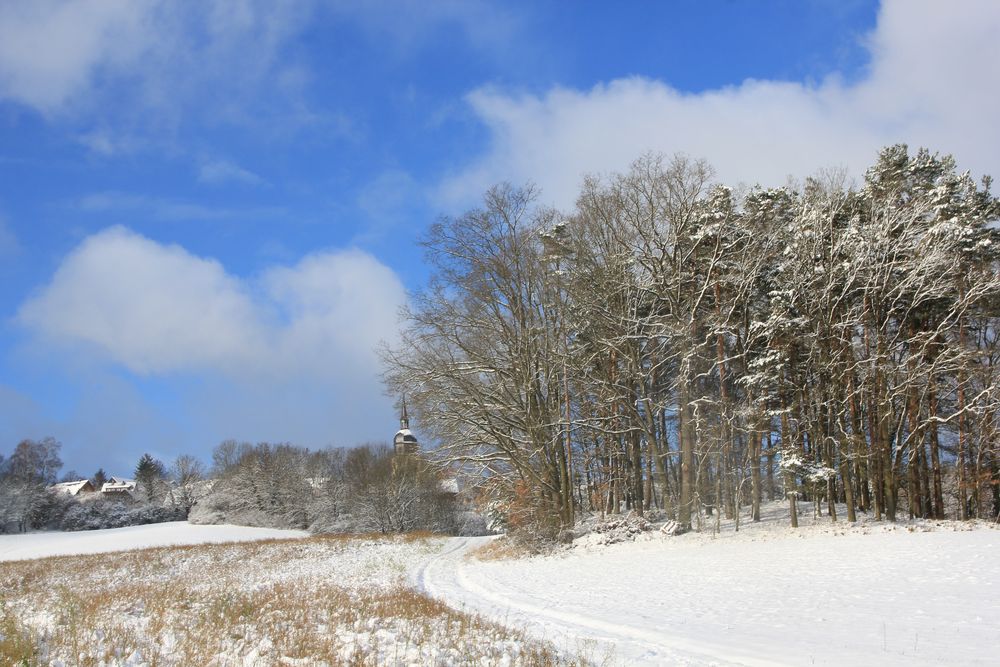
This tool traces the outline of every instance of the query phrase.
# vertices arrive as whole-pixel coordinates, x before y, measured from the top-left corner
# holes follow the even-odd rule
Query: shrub
[[[93,501],[77,503],[69,508],[62,518],[59,527],[64,530],[75,531],[112,528],[184,520],[184,509],[177,507],[146,504],[131,505],[115,500],[97,499]]]

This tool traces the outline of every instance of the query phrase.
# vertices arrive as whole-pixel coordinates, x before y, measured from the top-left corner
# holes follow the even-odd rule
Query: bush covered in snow
[[[591,529],[591,534],[601,536],[594,541],[603,544],[611,544],[633,540],[638,535],[653,530],[653,524],[645,518],[630,512],[628,514],[610,517],[593,525]]]
[[[112,528],[184,520],[184,509],[174,506],[142,503],[134,504],[114,500],[97,499],[87,502],[72,502],[57,526],[63,530],[73,531]]]

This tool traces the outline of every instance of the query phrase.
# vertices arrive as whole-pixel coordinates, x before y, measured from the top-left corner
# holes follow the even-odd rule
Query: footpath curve
[[[562,651],[587,657],[597,664],[658,665],[745,665],[749,667],[778,664],[772,660],[765,661],[745,656],[737,656],[715,651],[712,647],[648,628],[631,626],[619,619],[602,618],[588,609],[566,609],[555,596],[526,598],[504,590],[466,559],[467,553],[495,538],[489,537],[458,537],[447,540],[439,552],[419,567],[413,574],[413,583],[423,592],[462,610],[481,614],[508,625],[525,629],[534,636],[552,642]]]

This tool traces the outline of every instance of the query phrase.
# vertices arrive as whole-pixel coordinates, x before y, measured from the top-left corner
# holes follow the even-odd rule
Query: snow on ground
[[[235,542],[304,537],[308,535],[306,531],[272,529],[230,525],[196,525],[185,522],[170,522],[121,528],[73,532],[42,532],[6,535],[0,535],[0,561],[8,561],[39,558],[60,555],[103,553],[153,547],[228,542]]]
[[[485,539],[455,538],[438,557],[416,572],[415,583],[434,596],[525,628],[569,650],[583,650],[598,659],[612,650],[615,660],[630,664],[743,665],[993,665],[1000,654],[1000,531],[990,526],[921,521],[900,525],[864,523],[854,526],[809,517],[810,505],[801,503],[802,525],[796,532],[786,528],[784,505],[774,504],[763,524],[744,523],[737,534],[726,521],[721,533],[702,532],[673,537],[647,532],[633,542],[599,546],[600,535],[581,538],[575,547],[550,556],[522,560],[480,562],[462,557]]]
[[[209,665],[254,667],[260,665],[509,665],[563,664],[551,647],[495,623],[458,612],[406,586],[409,574],[440,552],[445,539],[419,536],[316,536],[302,539],[172,547],[74,557],[0,562],[0,664],[89,664],[126,667]]]
[[[605,544],[615,533],[591,533],[551,556],[484,562],[466,558],[469,551],[493,538],[320,538],[155,550],[132,554],[0,563],[0,590],[5,590],[6,618],[51,659],[64,659],[70,647],[86,646],[87,656],[110,665],[186,664],[211,658],[218,664],[325,664],[362,658],[374,664],[467,664],[473,654],[486,664],[547,662],[545,645],[530,643],[519,631],[552,642],[568,656],[585,655],[597,663],[665,665],[988,665],[1000,654],[1000,532],[995,525],[928,521],[846,524],[812,516],[809,504],[801,503],[799,530],[789,530],[784,504],[769,505],[760,524],[722,522],[718,534],[708,522],[701,532],[672,537],[653,531],[619,543]],[[85,533],[20,535],[0,538],[0,560],[177,543],[295,536],[299,533],[224,526],[157,525]],[[403,588],[408,582],[455,608],[479,613],[516,629],[512,632],[450,612]]]

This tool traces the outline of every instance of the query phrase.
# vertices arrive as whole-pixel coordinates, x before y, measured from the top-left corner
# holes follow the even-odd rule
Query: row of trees
[[[203,523],[225,522],[288,528],[307,528],[320,532],[402,532],[422,529],[443,532],[485,532],[485,526],[475,513],[459,511],[454,493],[443,488],[439,473],[416,456],[393,456],[392,449],[376,445],[314,451],[292,445],[225,441],[214,449],[211,470],[193,456],[181,455],[169,467],[148,453],[142,455],[133,472],[135,490],[128,494],[88,494],[75,498],[50,491],[62,466],[59,442],[49,438],[41,441],[22,441],[7,461],[0,457],[0,531],[46,528],[81,530],[185,519]],[[99,491],[107,478],[100,469],[91,481]],[[76,481],[84,478],[71,471],[62,481]]]
[[[901,514],[924,517],[996,517],[1000,512],[997,361],[1000,306],[1000,239],[994,227],[1000,208],[987,179],[978,184],[946,157],[897,145],[883,150],[859,187],[849,187],[835,174],[807,180],[801,187],[736,191],[713,183],[708,165],[682,157],[645,156],[625,174],[585,180],[574,210],[566,214],[538,206],[533,188],[495,187],[486,194],[483,206],[433,226],[424,243],[434,277],[406,314],[401,344],[384,352],[389,386],[406,386],[423,430],[441,442],[441,458],[483,469],[507,512],[554,528],[571,526],[580,510],[611,513],[660,507],[686,527],[699,520],[706,505],[733,517],[744,504],[758,520],[762,499],[793,493],[823,504],[834,521],[841,502],[850,521],[860,511],[893,521]]]
[[[199,502],[191,516],[192,521],[214,523],[221,521],[288,528],[307,528],[319,532],[403,532],[421,529],[441,532],[482,531],[481,527],[462,524],[470,519],[458,511],[454,495],[443,489],[439,475],[416,456],[394,456],[390,447],[369,445],[346,449],[328,449],[313,451],[287,444],[241,443],[229,440],[220,444],[213,452],[213,478],[210,491]]]
[[[170,468],[147,453],[141,457],[133,473],[137,485],[134,494],[107,497],[101,494],[83,494],[76,498],[51,492],[50,487],[58,481],[68,482],[89,479],[72,470],[62,474],[61,443],[53,438],[48,437],[38,441],[29,439],[21,441],[7,460],[0,453],[0,532],[47,528],[74,530],[116,527],[181,519],[185,518],[195,502],[199,484],[204,478],[204,467],[196,458],[185,455],[178,457]],[[102,467],[89,480],[98,493],[108,478]]]

